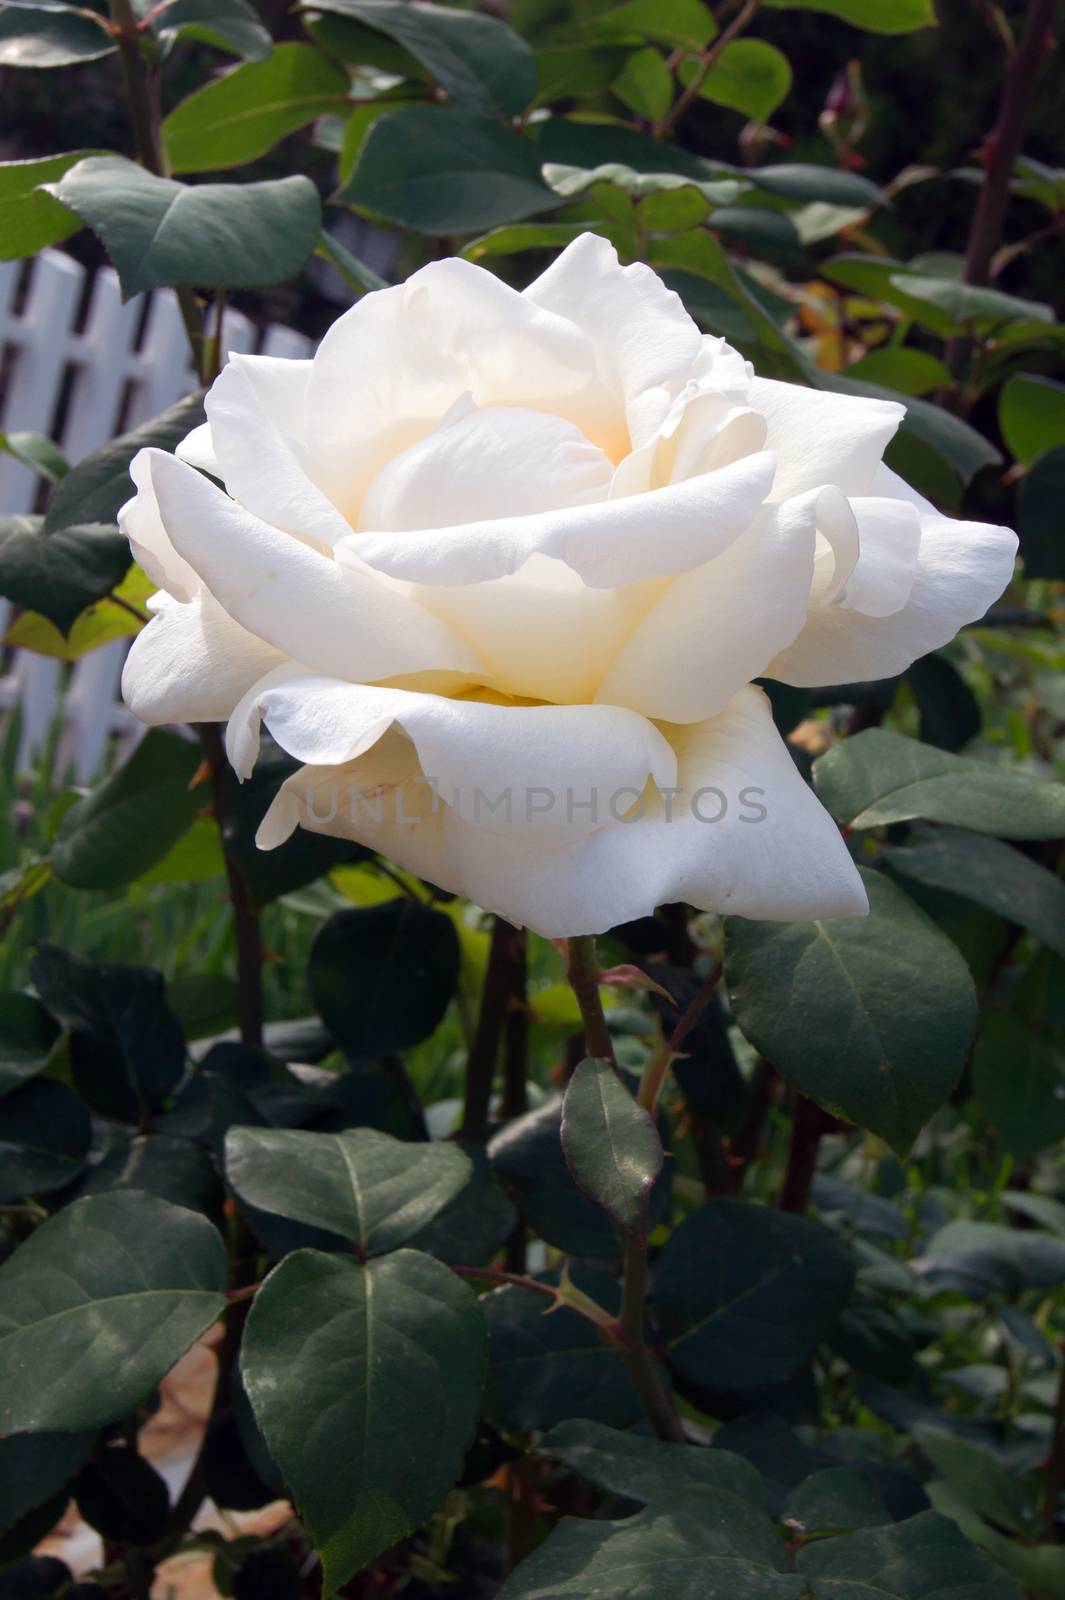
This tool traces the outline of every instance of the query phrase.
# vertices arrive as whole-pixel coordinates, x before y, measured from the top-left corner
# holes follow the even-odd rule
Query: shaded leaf
[[[150,446],[171,452],[191,430],[204,421],[203,395],[195,394],[180,400],[156,417],[94,451],[77,463],[56,489],[45,514],[45,533],[53,536],[58,530],[87,519],[95,523],[116,523],[119,508],[132,496],[133,488],[129,473],[130,462],[141,449]],[[126,549],[126,566],[130,563],[128,542],[122,539]]]
[[[0,1203],[14,1202],[27,1195],[46,1193],[60,1188],[78,1176],[83,1169],[91,1140],[91,1124],[84,1104],[63,1085],[48,1079],[32,1079],[0,1100]]]
[[[640,1106],[611,1063],[604,1060],[586,1059],[577,1066],[564,1097],[561,1119],[561,1143],[569,1169],[580,1187],[625,1231],[638,1234],[646,1227],[647,1209],[652,1189],[663,1165],[662,1145],[652,1117]]]
[[[749,1505],[763,1507],[766,1503],[765,1489],[758,1471],[744,1459],[723,1449],[664,1443],[641,1434],[617,1431],[593,1420],[575,1419],[561,1422],[537,1442],[537,1453],[563,1463],[604,1491],[641,1503],[672,1502],[675,1496],[693,1488],[719,1489],[738,1494]]]
[[[1021,1591],[964,1538],[952,1521],[930,1511],[888,1528],[866,1530],[836,1539],[811,1543],[800,1551],[796,1562],[816,1600],[944,1600],[1021,1600]]]
[[[0,67],[49,69],[76,65],[111,54],[117,47],[99,17],[89,9],[61,3],[57,0],[10,0],[0,6]]]
[[[54,531],[47,528],[43,517],[30,515],[0,516],[0,595],[14,603],[44,615],[65,634],[85,607],[105,595],[120,582],[131,562],[128,542],[113,527],[94,522],[68,525]]]

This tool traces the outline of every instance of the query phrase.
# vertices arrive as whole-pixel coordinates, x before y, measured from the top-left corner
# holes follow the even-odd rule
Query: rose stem
[[[528,1105],[527,1078],[529,1016],[527,1002],[527,942],[524,930],[515,930],[511,943],[510,986],[504,1032],[502,1114],[505,1121],[524,1115]],[[506,1243],[505,1264],[509,1270],[522,1274],[526,1268],[526,1227],[520,1217]]]
[[[652,130],[658,138],[668,138],[698,95],[714,64],[725,49],[752,21],[762,0],[747,0],[739,13],[715,38],[701,54],[695,75],[662,120]]]
[[[645,1341],[645,1302],[648,1256],[646,1221],[643,1226],[622,1236],[622,1275],[621,1302],[618,1319],[618,1348],[656,1434],[665,1441],[684,1443],[683,1425],[661,1380],[654,1358]],[[581,1013],[589,1055],[614,1062],[614,1055],[599,991],[599,966],[594,936],[581,936],[568,939],[567,974]]]
[[[791,1122],[791,1134],[787,1164],[778,1201],[778,1209],[802,1214],[807,1208],[816,1171],[820,1142],[825,1135],[838,1130],[840,1122],[796,1090],[794,1098]]]
[[[238,994],[238,1019],[243,1043],[258,1046],[263,1042],[262,950],[258,916],[239,865],[231,853],[223,847],[229,894],[233,909],[237,956]],[[119,51],[128,106],[139,160],[146,169],[159,177],[166,174],[165,156],[158,138],[159,117],[143,67],[139,46],[140,30],[129,0],[109,0],[112,30]],[[215,351],[204,335],[203,320],[191,287],[182,285],[175,290],[197,374],[202,385],[210,383],[221,360],[221,302],[219,311]],[[196,726],[212,782],[215,816],[221,822],[223,788],[227,765],[219,727],[214,723]]]
[[[498,915],[493,921],[488,963],[479,1016],[468,1058],[461,1135],[468,1139],[481,1139],[487,1134],[491,1095],[503,1032],[510,1008],[515,964],[514,941],[520,937],[518,930]]]

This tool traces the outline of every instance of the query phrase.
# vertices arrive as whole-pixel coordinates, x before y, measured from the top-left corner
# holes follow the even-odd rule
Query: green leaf
[[[153,31],[165,55],[181,39],[203,42],[251,61],[266,60],[274,46],[271,36],[251,5],[242,0],[172,0],[153,22]],[[139,9],[147,15],[154,9],[150,0],[139,0]]]
[[[373,123],[351,176],[334,197],[339,202],[425,234],[477,233],[554,207],[558,200],[542,185],[536,151],[523,138],[493,120],[469,112],[434,106],[409,106],[386,112]]]
[[[351,1059],[368,1060],[418,1044],[435,1031],[457,989],[460,951],[454,924],[446,914],[402,896],[380,905],[336,912],[320,929],[311,950],[308,974],[312,995],[327,1027]]]
[[[485,1357],[485,1333],[479,1307],[467,1287],[444,1266],[417,1251],[403,1250],[363,1266],[351,1259],[300,1250],[271,1272],[252,1305],[243,1343],[242,1374],[256,1418],[323,1563],[323,1593],[329,1595],[384,1550],[419,1526],[434,1510],[458,1476],[478,1416]]]
[[[648,1600],[705,1600],[718,1595],[733,1600],[798,1600],[805,1593],[803,1579],[785,1574],[786,1549],[768,1515],[721,1488],[683,1491],[671,1507],[652,1506],[624,1521],[565,1519],[538,1549],[514,1571],[499,1592],[499,1600]]]
[[[911,1264],[926,1285],[936,1292],[945,1290],[962,1293],[976,1300],[998,1293],[1014,1296],[1028,1289],[1057,1288],[1065,1274],[1065,1240],[1043,1232],[963,1219],[948,1223],[933,1236],[923,1256]]]
[[[887,730],[871,728],[841,743],[816,760],[813,767],[814,787],[822,803],[839,822],[861,829],[920,819],[1018,839],[1055,838],[1065,833],[1065,794],[1060,785],[1025,771],[939,750]]]
[[[760,1474],[749,1462],[727,1450],[665,1443],[639,1434],[618,1431],[593,1420],[578,1419],[561,1422],[538,1441],[536,1452],[560,1462],[605,1491],[644,1504],[671,1503],[676,1496],[695,1488],[725,1490],[740,1495],[746,1504],[764,1509],[768,1502]]]
[[[999,395],[998,409],[999,427],[1014,458],[1030,466],[1045,450],[1065,445],[1065,385],[1044,376],[1022,372],[1014,374],[1003,386]]]
[[[177,173],[208,171],[240,166],[266,153],[283,138],[331,110],[343,109],[348,102],[349,74],[309,43],[282,43],[264,60],[243,64],[212,80],[181,102],[162,123],[161,136],[171,170]]]
[[[973,1059],[973,1093],[978,1108],[993,1125],[1006,1150],[1021,1163],[1065,1138],[1065,1043],[1060,1036],[1012,1013],[991,1011],[982,1020]]]
[[[697,0],[623,0],[622,4],[614,6],[589,19],[585,25],[586,34],[596,40],[638,43],[646,39],[656,40],[672,48],[702,49],[717,32],[717,26],[710,12]]]
[[[59,1034],[59,1026],[38,1000],[29,995],[13,992],[1,992],[0,997],[0,1097],[41,1072],[47,1065],[52,1049]]]
[[[951,751],[958,750],[978,734],[982,725],[982,714],[979,701],[950,659],[943,653],[932,653],[912,663],[905,676],[919,713],[919,731],[922,742]]]
[[[0,163],[0,260],[15,259],[35,254],[43,248],[60,242],[81,229],[81,220],[37,186],[58,178],[92,152],[77,151],[44,158]]]
[[[861,872],[870,900],[870,914],[791,924],[729,918],[726,925],[726,979],[734,1014],[747,1039],[823,1108],[880,1135],[901,1155],[906,1155],[919,1129],[948,1096],[962,1070],[976,1021],[976,995],[967,966],[956,946],[888,878],[866,869]]]
[[[44,1004],[71,1031],[70,1050],[75,1086],[92,1108],[117,1120],[141,1124],[175,1088],[186,1067],[184,1041],[179,1024],[167,1006],[162,975],[149,969],[88,961],[54,945],[43,943],[37,947],[30,965],[34,984]]]
[[[606,1344],[591,1321],[566,1306],[553,1310],[547,1298],[532,1290],[509,1286],[485,1295],[481,1303],[490,1338],[491,1381],[487,1407],[488,1414],[506,1428],[548,1428],[575,1418],[590,1418],[621,1429],[637,1423],[643,1414],[641,1401],[616,1350]],[[579,1288],[616,1313],[618,1296],[616,1281],[607,1273],[583,1268],[573,1276]],[[552,1274],[545,1281],[558,1281]]]
[[[650,121],[660,121],[669,110],[673,97],[673,76],[665,61],[656,48],[649,46],[630,55],[611,86],[613,92],[632,111]]]
[[[86,456],[71,469],[53,494],[45,515],[45,533],[51,535],[65,527],[85,521],[114,524],[119,509],[133,494],[128,465],[140,449],[151,446],[171,452],[191,430],[204,421],[203,396],[199,392],[177,402],[159,415]]]
[[[944,363],[937,357],[925,351],[904,347],[889,346],[872,350],[846,368],[846,376],[853,380],[892,389],[905,396],[920,396],[940,388],[948,388],[953,381]]]
[[[79,1471],[95,1442],[95,1433],[62,1433],[10,1434],[0,1440],[0,1531],[5,1531],[27,1514],[57,1495]]]
[[[533,53],[522,37],[493,16],[436,5],[427,0],[413,7],[407,0],[314,0],[313,8],[350,17],[382,33],[406,50],[455,101],[471,110],[495,115],[514,116],[523,111],[536,94],[537,76]]]
[[[189,787],[202,761],[198,744],[159,729],[151,729],[127,761],[66,813],[50,853],[54,871],[64,882],[82,889],[113,889],[136,880],[162,859],[190,827],[197,812],[210,802],[204,790]],[[145,826],[145,817],[152,819],[150,828]]]
[[[335,238],[323,230],[320,234],[315,254],[330,263],[348,286],[359,295],[386,287],[386,281],[349,251]]]
[[[155,1385],[223,1310],[227,1258],[220,1234],[205,1218],[144,1194],[131,1191],[79,1200],[39,1227],[0,1268],[0,1427],[4,1432],[78,1430],[101,1426],[127,1414],[147,1399]]]
[[[555,249],[564,247],[581,234],[588,231],[601,233],[605,231],[603,223],[582,221],[572,223],[521,223],[495,229],[467,243],[460,253],[463,258],[479,264],[486,257],[517,254],[527,250]]]
[[[77,1096],[60,1083],[38,1077],[0,1099],[0,1203],[11,1203],[28,1195],[52,1192],[71,1182],[83,1170],[93,1134],[87,1110]]]
[[[16,432],[8,434],[0,433],[0,450],[27,465],[54,484],[68,473],[69,465],[59,448],[46,436],[30,432]]]
[[[968,1505],[981,1516],[1018,1535],[1031,1537],[1040,1531],[1031,1494],[1024,1481],[1000,1463],[991,1451],[955,1433],[922,1424],[915,1431],[915,1436],[925,1454],[939,1473],[960,1493]]]
[[[887,196],[879,186],[859,174],[813,164],[794,162],[739,169],[755,186],[769,193],[785,198],[809,201],[822,201],[836,205],[868,208],[887,204]]]
[[[792,70],[786,56],[774,46],[762,40],[740,39],[727,44],[700,86],[699,95],[714,103],[740,112],[758,123],[765,123],[787,96],[792,86]],[[679,75],[682,83],[689,84],[699,69],[697,62],[690,60],[680,66]]]
[[[362,1258],[383,1254],[407,1243],[452,1201],[472,1176],[472,1163],[457,1145],[447,1143],[409,1144],[366,1128],[337,1134],[245,1127],[231,1129],[226,1140],[226,1173],[236,1194],[258,1209],[324,1230],[352,1242]]]
[[[0,595],[16,604],[41,614],[66,634],[83,608],[108,593],[123,577],[131,561],[128,542],[114,527],[94,522],[72,524],[50,532],[42,516],[12,515],[0,518]]]
[[[0,5],[0,67],[45,69],[76,65],[111,54],[117,48],[101,17],[89,9],[60,3],[56,0],[12,0]]]
[[[76,1184],[75,1198],[121,1190],[139,1190],[222,1221],[223,1194],[219,1177],[208,1151],[190,1139],[158,1134],[134,1134],[128,1129],[109,1123],[99,1146],[92,1152],[92,1164]]]
[[[831,1332],[851,1294],[855,1271],[849,1254],[830,1229],[819,1222],[732,1199],[717,1198],[690,1214],[670,1236],[658,1260],[652,1302],[674,1376],[700,1390],[719,1395],[752,1390],[784,1383],[804,1366],[818,1344]]]
[[[621,1229],[632,1234],[642,1234],[646,1228],[650,1195],[663,1164],[662,1145],[653,1119],[636,1100],[610,1061],[588,1058],[578,1065],[568,1085],[562,1106],[561,1143],[569,1169],[579,1186],[608,1213]]]
[[[1056,875],[1001,840],[950,828],[918,830],[905,845],[888,847],[880,857],[893,871],[917,882],[956,893],[1025,928],[1059,954],[1065,955],[1065,884]]]
[[[1065,501],[1065,445],[1047,451],[1036,460],[1022,481],[1019,498],[1018,520],[1025,577],[1029,579],[1043,578],[1059,581],[1065,578],[1065,526],[1061,509]]]
[[[831,282],[896,306],[919,324],[943,336],[966,332],[983,332],[1013,322],[1053,324],[1053,313],[1050,306],[1004,294],[1000,291],[967,285],[955,277],[915,272],[903,262],[862,253],[844,253],[821,264],[820,273]]]
[[[855,1466],[835,1466],[816,1472],[802,1482],[787,1499],[782,1518],[788,1527],[801,1534],[834,1533],[882,1526],[892,1521],[889,1511],[867,1475]]]
[[[44,189],[80,217],[102,241],[117,271],[125,299],[154,286],[194,285],[209,288],[247,288],[271,286],[295,276],[313,250],[321,222],[321,205],[313,182],[301,176],[241,185],[207,184],[190,187],[153,175],[124,157],[88,157]]]
[[[809,1583],[814,1600],[1022,1600],[1021,1593],[1013,1581],[995,1570],[989,1560],[963,1537],[954,1523],[930,1510],[888,1528],[865,1530],[836,1539],[809,1543],[799,1553],[796,1566]]]
[[[932,0],[763,0],[767,7],[777,9],[798,9],[828,14],[869,32],[888,34],[906,33],[925,26],[935,26],[937,21]]]
[[[99,1452],[80,1474],[73,1491],[79,1512],[86,1522],[107,1541],[136,1546],[148,1546],[156,1543],[165,1535],[170,1509],[167,1483],[134,1446],[110,1445]]]
[[[570,1254],[598,1258],[612,1257],[617,1248],[616,1234],[607,1216],[575,1182],[567,1164],[560,1140],[561,1101],[553,1096],[533,1110],[506,1123],[489,1141],[488,1154],[494,1171],[529,1227],[549,1244]],[[656,1197],[667,1190],[665,1182],[653,1191]]]

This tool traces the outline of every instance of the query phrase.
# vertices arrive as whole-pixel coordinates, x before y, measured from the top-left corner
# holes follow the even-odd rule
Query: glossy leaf
[[[746,1460],[723,1449],[664,1443],[645,1435],[611,1429],[596,1421],[577,1419],[560,1423],[537,1442],[537,1453],[560,1462],[604,1491],[644,1504],[671,1503],[675,1496],[695,1488],[725,1490],[739,1495],[750,1506],[765,1507],[765,1489],[758,1471]]]
[[[408,1144],[373,1130],[359,1129],[337,1134],[258,1128],[233,1128],[226,1140],[226,1173],[237,1194],[258,1209],[322,1229],[354,1244],[361,1258],[383,1254],[407,1243],[436,1217],[470,1179],[473,1169],[468,1157],[454,1144]]]
[[[494,1172],[530,1228],[550,1244],[570,1254],[602,1258],[612,1257],[618,1248],[615,1229],[602,1209],[576,1184],[565,1159],[560,1137],[561,1101],[553,1097],[539,1107],[507,1123],[489,1142],[488,1153]],[[656,1187],[656,1194],[665,1189],[664,1183]]]
[[[164,120],[160,134],[173,173],[210,171],[240,166],[267,152],[284,137],[332,110],[344,110],[348,98],[349,74],[311,45],[300,43],[282,43],[265,59],[240,65],[221,77],[212,80],[185,99]]]
[[[671,1507],[652,1506],[624,1521],[566,1519],[511,1575],[500,1591],[500,1600],[642,1600],[653,1593],[655,1600],[704,1600],[719,1593],[731,1600],[799,1600],[804,1593],[804,1579],[785,1573],[785,1548],[768,1516],[735,1494],[719,1488],[684,1491]]]
[[[836,1539],[812,1542],[799,1552],[796,1566],[809,1583],[814,1600],[869,1600],[870,1595],[885,1600],[1021,1600],[1021,1590],[965,1539],[953,1522],[931,1511],[888,1528],[865,1530]]]
[[[313,250],[322,217],[317,191],[309,179],[301,176],[241,185],[203,184],[191,187],[154,175],[122,157],[89,157],[45,189],[80,217],[101,240],[113,262],[126,298],[158,285],[193,285],[210,288],[249,288],[270,286],[295,276]]]
[[[445,914],[403,896],[381,905],[337,912],[323,925],[312,946],[308,975],[314,1001],[330,1031],[352,1060],[368,1060],[416,1045],[435,1031],[457,989],[459,970],[459,947],[454,925]]]
[[[113,527],[96,522],[78,523],[49,532],[42,517],[31,515],[0,516],[0,596],[43,615],[65,634],[85,607],[105,595],[120,582],[130,564],[129,544]]]
[[[300,1250],[275,1269],[257,1295],[248,1320],[242,1352],[243,1379],[258,1422],[323,1563],[324,1592],[330,1595],[360,1568],[427,1519],[456,1479],[479,1412],[486,1340],[480,1311],[469,1289],[443,1265],[416,1251],[402,1250],[364,1266],[351,1259]]]
[[[747,1038],[807,1095],[829,1111],[880,1135],[900,1154],[906,1154],[923,1123],[944,1102],[962,1071],[976,1020],[976,996],[967,965],[955,945],[896,886],[879,873],[862,870],[870,904],[870,915],[790,924],[728,919],[726,933],[726,980],[735,1017]]]
[[[527,106],[537,90],[535,60],[526,41],[494,16],[437,5],[428,0],[413,7],[405,0],[315,0],[315,8],[352,18],[385,35],[409,53],[454,101],[474,111],[515,116]]]
[[[821,801],[838,821],[860,829],[919,819],[1017,839],[1053,838],[1065,833],[1065,791],[1056,783],[1016,768],[944,752],[884,729],[870,729],[844,741],[817,759],[813,769],[814,786]]]
[[[5,1431],[87,1430],[124,1415],[146,1399],[155,1385],[222,1310],[227,1256],[219,1233],[204,1217],[141,1193],[132,1192],[80,1200],[43,1224],[0,1268],[0,1427]]]
[[[273,46],[270,33],[260,20],[253,6],[242,0],[171,0],[164,10],[153,18],[153,31],[165,54],[180,40],[203,42],[251,61],[267,60]],[[155,10],[150,0],[139,0],[140,9],[148,14]]]
[[[652,1117],[637,1101],[610,1062],[589,1058],[579,1063],[568,1085],[562,1108],[561,1143],[570,1170],[577,1183],[626,1232],[639,1234],[645,1228],[651,1191],[662,1168],[663,1147]]]
[[[196,813],[210,802],[207,791],[190,787],[202,760],[198,744],[155,728],[138,745],[130,758],[65,815],[50,855],[56,875],[70,885],[84,889],[109,889],[134,881],[164,856],[192,824]]]
[[[87,8],[61,3],[57,0],[8,0],[0,6],[0,67],[49,69],[78,65],[113,53],[116,46],[102,22]]]
[[[811,1220],[732,1199],[717,1198],[690,1214],[670,1236],[658,1260],[652,1303],[667,1348],[670,1367],[678,1378],[711,1393],[743,1392],[785,1382],[804,1366],[819,1342],[831,1331],[851,1294],[855,1271],[849,1254],[829,1228]]]
[[[351,175],[335,197],[337,201],[421,233],[473,233],[518,220],[553,207],[558,201],[541,183],[539,160],[532,146],[511,130],[484,116],[465,111],[433,106],[411,106],[385,112],[372,126]]]
[[[50,535],[67,526],[85,520],[104,524],[115,523],[119,509],[132,496],[129,464],[140,449],[151,446],[170,452],[194,428],[205,421],[201,394],[194,394],[177,402],[159,415],[86,456],[73,467],[53,494],[45,515],[45,532]],[[123,539],[126,549],[128,566],[128,544]]]

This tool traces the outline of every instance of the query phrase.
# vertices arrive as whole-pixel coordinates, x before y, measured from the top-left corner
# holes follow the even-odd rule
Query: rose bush
[[[401,285],[369,295],[334,324],[311,362],[235,356],[206,397],[207,420],[171,455],[147,448],[131,464],[137,493],[120,514],[134,554],[160,588],[153,621],[132,647],[123,681],[127,704],[148,723],[228,719],[227,754],[241,778],[253,771],[262,725],[300,763],[260,826],[259,845],[276,846],[300,826],[355,838],[446,889],[549,936],[596,932],[675,900],[761,919],[810,919],[864,910],[866,892],[836,827],[797,773],[755,678],[815,686],[892,676],[981,616],[1010,580],[1016,540],[1007,529],[944,518],[881,462],[904,411],[901,405],[762,380],[724,340],[702,335],[676,296],[642,263],[622,268],[605,239],[582,235],[522,294],[462,259],[431,263]]]

